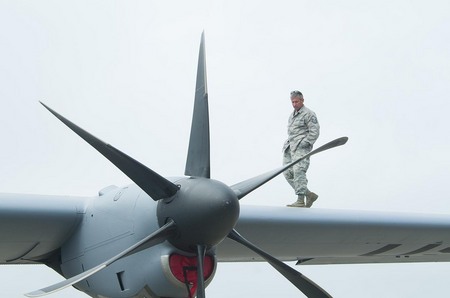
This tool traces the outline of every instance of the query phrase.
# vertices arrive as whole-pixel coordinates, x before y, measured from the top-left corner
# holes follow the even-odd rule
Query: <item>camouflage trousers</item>
[[[294,190],[296,195],[305,195],[308,191],[307,185],[308,181],[306,175],[310,162],[309,158],[306,158],[290,168],[283,172],[284,176],[288,182]],[[283,154],[283,165],[287,164],[298,159],[311,151],[311,150],[300,148],[292,152],[288,146]]]

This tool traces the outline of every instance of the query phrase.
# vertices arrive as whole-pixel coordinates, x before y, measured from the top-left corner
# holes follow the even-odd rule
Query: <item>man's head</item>
[[[304,100],[303,96],[301,92],[297,90],[290,92],[290,97],[293,108],[297,111],[301,108],[303,107]]]

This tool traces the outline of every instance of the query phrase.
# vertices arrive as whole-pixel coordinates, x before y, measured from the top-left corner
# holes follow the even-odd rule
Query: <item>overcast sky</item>
[[[205,29],[210,108],[212,177],[228,184],[233,184],[279,166],[288,116],[291,111],[289,92],[296,88],[303,92],[306,105],[317,113],[322,133],[316,146],[341,136],[350,137],[347,145],[312,157],[309,173],[310,188],[321,196],[313,208],[440,213],[450,213],[449,179],[450,175],[450,103],[450,1],[303,1],[234,1],[16,1],[0,0],[0,137],[0,192],[94,196],[103,186],[130,184],[129,179],[57,120],[39,104],[40,100],[100,138],[112,144],[164,176],[175,176],[183,174],[189,135],[200,34]],[[447,280],[450,264],[350,265],[295,267],[336,297],[432,297],[450,291]],[[219,264],[215,279],[207,289],[207,297],[299,297],[299,291],[266,264]],[[0,272],[2,297],[19,298],[25,293],[61,280],[60,276],[44,266],[2,266]],[[295,201],[295,195],[281,176],[243,199],[242,204],[281,206]],[[50,297],[88,297],[73,289],[67,289]]]

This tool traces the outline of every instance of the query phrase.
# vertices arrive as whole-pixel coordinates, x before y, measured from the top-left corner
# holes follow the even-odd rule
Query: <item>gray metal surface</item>
[[[18,264],[35,263],[44,260],[51,254],[60,248],[63,243],[68,239],[79,224],[82,219],[87,198],[82,198],[63,196],[58,197],[54,196],[47,196],[23,194],[0,194],[0,264]]]
[[[376,212],[351,210],[337,210],[255,206],[241,205],[241,213],[236,227],[243,236],[256,245],[283,261],[295,261],[299,260],[301,264],[335,264],[358,263],[390,263],[413,262],[445,262],[450,261],[450,216],[435,214],[419,214]],[[262,261],[260,257],[227,239],[221,243],[217,250],[218,261]]]
[[[197,244],[206,245],[208,250],[222,241],[234,226],[239,216],[239,202],[233,191],[223,183],[212,179],[200,178],[185,178],[177,181],[180,186],[180,190],[175,197],[167,202],[164,200],[159,201],[157,210],[159,225],[162,226],[169,219],[173,220],[177,225],[178,236],[168,240],[175,246],[185,251],[197,252]]]
[[[205,42],[203,32],[201,39],[198,62],[196,86],[193,117],[192,119],[190,139],[185,171],[185,175],[199,177],[210,178],[210,145],[209,122],[208,99],[206,71]]]
[[[160,243],[167,239],[170,230],[171,228],[172,232],[175,225],[173,222],[169,222],[164,226],[140,241],[129,247],[120,253],[100,264],[90,269],[68,279],[62,281],[50,286],[43,288],[39,290],[28,293],[26,296],[31,297],[38,297],[42,296],[61,290],[65,288],[73,285],[83,280],[105,268],[120,259],[138,252]]]

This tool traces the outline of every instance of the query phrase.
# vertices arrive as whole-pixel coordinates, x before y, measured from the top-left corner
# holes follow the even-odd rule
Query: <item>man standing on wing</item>
[[[312,150],[313,145],[319,136],[320,128],[316,115],[313,111],[304,106],[304,99],[302,93],[296,90],[291,92],[290,97],[294,111],[290,116],[288,122],[288,138],[284,144],[283,149],[283,163],[284,165],[298,159],[308,153]],[[298,201],[286,206],[291,207],[311,207],[313,203],[319,196],[308,190],[307,185],[308,181],[306,175],[310,162],[308,157],[290,168],[283,173],[286,179],[295,191]]]

